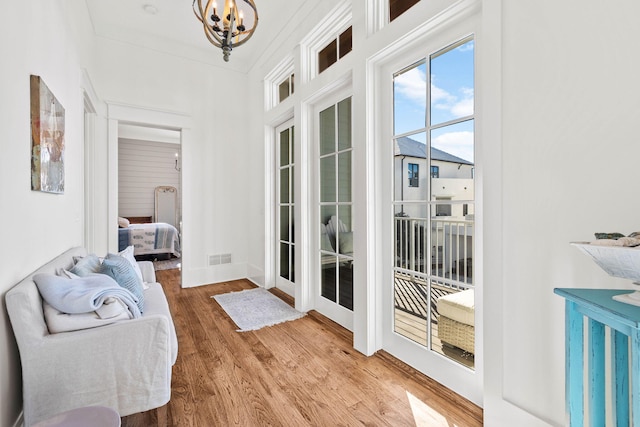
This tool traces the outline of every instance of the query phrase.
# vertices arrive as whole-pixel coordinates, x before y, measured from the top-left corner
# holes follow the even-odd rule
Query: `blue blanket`
[[[99,309],[104,303],[106,299],[111,297],[120,299],[128,308],[134,318],[139,318],[141,314],[137,304],[137,298],[129,291],[121,286],[109,276],[102,274],[97,274],[71,279],[51,274],[35,274],[33,279],[37,286],[40,293],[45,301],[60,312],[72,314],[88,313]]]

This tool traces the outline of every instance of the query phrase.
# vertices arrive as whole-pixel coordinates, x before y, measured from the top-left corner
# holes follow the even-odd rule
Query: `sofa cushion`
[[[138,303],[137,304],[142,314],[144,311],[144,297],[142,280],[138,276],[131,263],[121,256],[113,254],[108,254],[102,263],[99,273],[105,274],[113,278],[119,285],[133,293],[138,299]]]
[[[475,320],[474,289],[468,289],[463,291],[454,293],[438,298],[437,303],[437,309],[439,314],[466,325],[474,326]]]

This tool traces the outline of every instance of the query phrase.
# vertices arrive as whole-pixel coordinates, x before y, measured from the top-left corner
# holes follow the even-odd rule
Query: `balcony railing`
[[[430,234],[428,233],[429,223],[428,219],[424,218],[405,217],[397,216],[396,221],[395,234],[396,248],[396,267],[467,284],[473,284],[473,236],[474,222],[466,220],[432,217]]]

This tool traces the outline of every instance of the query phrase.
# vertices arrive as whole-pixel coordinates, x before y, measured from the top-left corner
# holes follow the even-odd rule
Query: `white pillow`
[[[337,216],[333,215],[331,217],[329,222],[334,230],[336,230],[340,232],[346,232],[347,228],[344,223],[340,220],[339,220]]]
[[[334,252],[334,249],[327,232],[326,227],[325,225],[321,223],[320,225],[321,237],[320,236],[321,242],[321,250],[330,252]]]
[[[118,217],[118,226],[121,228],[125,228],[129,227],[130,223],[131,222],[127,219],[122,217]]]
[[[339,245],[340,253],[342,254],[353,255],[353,232],[340,232],[339,235]]]
[[[118,255],[126,259],[132,266],[144,287],[144,280],[140,269],[134,256],[134,247],[129,245],[126,249],[118,253]]]

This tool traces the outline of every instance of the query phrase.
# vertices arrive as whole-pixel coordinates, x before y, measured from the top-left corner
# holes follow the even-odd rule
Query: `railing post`
[[[409,220],[409,248],[410,270],[415,271],[415,221],[413,218]]]

